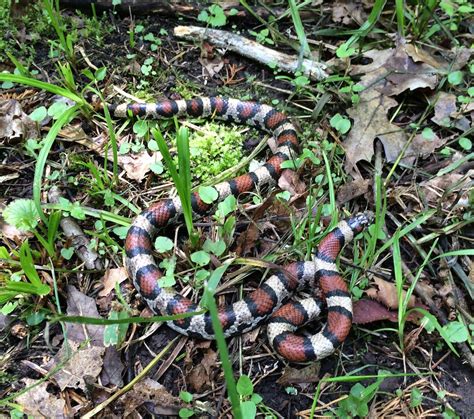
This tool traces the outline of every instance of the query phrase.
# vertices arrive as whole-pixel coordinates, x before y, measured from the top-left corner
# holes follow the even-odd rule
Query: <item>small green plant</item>
[[[193,409],[186,407],[180,409],[179,413],[179,417],[183,418],[187,418],[191,417],[196,413]],[[186,403],[191,404],[193,401],[193,395],[190,393],[186,391],[180,391],[179,396],[182,401]]]
[[[66,58],[71,64],[75,64],[74,42],[76,41],[77,34],[75,31],[71,31],[67,29],[60,12],[59,4],[59,0],[43,0],[43,5],[52,26],[57,34],[59,41],[58,45],[63,53],[65,54]],[[52,43],[52,45],[56,45],[56,43]]]
[[[373,383],[366,387],[360,383],[356,383],[351,389],[348,397],[339,402],[339,406],[336,412],[337,417],[347,418],[356,417],[367,417],[369,410],[369,403],[375,396],[384,378],[379,378]]]
[[[377,22],[386,4],[386,0],[376,0],[369,15],[367,19],[363,24],[347,41],[340,45],[336,51],[336,55],[340,58],[346,58],[351,56],[356,53],[356,47],[360,39],[364,38],[370,32]]]
[[[417,311],[425,316],[423,324],[430,329],[436,329],[441,336],[452,351],[456,354],[458,353],[451,342],[456,341],[461,335],[468,334],[467,329],[463,330],[464,327],[459,328],[460,324],[443,328],[435,317],[426,310],[421,308],[416,307],[409,310],[408,305],[409,300],[422,273],[424,268],[429,261],[432,253],[437,245],[438,239],[435,239],[423,262],[419,268],[417,274],[404,294],[404,286],[405,282],[401,268],[400,238],[403,231],[397,231],[393,238],[393,257],[395,280],[397,291],[399,305],[398,312],[398,331],[400,346],[403,350],[405,347],[404,330],[408,316],[411,312]]]
[[[2,283],[0,289],[0,304],[3,305],[20,296],[28,295],[39,296],[39,297],[48,295],[52,289],[41,280],[35,266],[30,246],[28,240],[27,240],[22,243],[19,252],[19,259],[22,270],[9,278],[4,277],[0,279]],[[13,306],[9,306],[8,311],[13,311],[17,304],[12,302]],[[8,253],[4,255],[6,249],[2,247],[2,256],[6,256],[8,257]]]
[[[257,410],[266,416],[264,417],[274,417],[274,411],[268,407],[263,403],[263,399],[258,393],[254,393],[254,387],[252,382],[250,378],[246,375],[241,375],[237,382],[236,388],[241,400],[240,404],[243,417],[246,419],[253,419],[257,417]]]
[[[193,223],[191,200],[191,182],[190,163],[189,138],[188,128],[184,127],[180,127],[177,133],[178,168],[175,164],[170,154],[167,144],[158,128],[151,129],[154,138],[157,143],[168,170],[171,175],[180,198],[186,225],[191,242],[196,245],[198,241],[198,235],[194,228]]]
[[[337,113],[330,120],[330,125],[334,128],[341,134],[345,134],[349,131],[351,127],[351,123],[349,119]]]
[[[255,37],[257,42],[263,45],[265,44],[274,45],[274,43],[273,39],[269,36],[270,34],[269,29],[265,28],[257,32],[250,30],[249,29],[249,34]]]
[[[32,232],[48,253],[50,257],[55,258],[55,249],[54,245],[56,240],[56,235],[58,228],[61,215],[60,211],[55,211],[50,214],[47,224],[47,229],[40,222],[40,215],[33,201],[28,199],[18,199],[13,201],[7,206],[3,212],[3,217],[7,223],[15,227],[21,231]]]
[[[224,26],[227,22],[227,18],[221,6],[217,4],[213,4],[207,8],[201,11],[198,16],[198,21],[203,22],[211,26],[216,27],[220,27]]]

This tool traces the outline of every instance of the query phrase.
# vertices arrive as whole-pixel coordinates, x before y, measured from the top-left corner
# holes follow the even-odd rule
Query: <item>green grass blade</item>
[[[154,138],[157,143],[165,164],[172,178],[175,185],[182,204],[183,212],[189,236],[194,238],[193,229],[192,213],[191,202],[191,187],[190,162],[190,156],[187,130],[178,129],[177,141],[179,172],[171,156],[167,144],[158,128],[153,128],[151,131]]]
[[[396,0],[395,2],[396,8],[396,12],[397,24],[398,32],[403,38],[405,35],[405,18],[404,14],[405,6],[405,1],[403,0]]]
[[[242,419],[242,415],[239,396],[237,392],[236,385],[229,356],[228,348],[226,343],[221,324],[218,317],[218,310],[214,298],[214,290],[208,287],[206,287],[204,291],[204,297],[208,306],[211,318],[218,350],[223,369],[228,393],[231,403],[234,417],[238,419]]]
[[[311,53],[305,32],[298,9],[297,5],[295,0],[289,0],[290,11],[292,19],[299,42],[304,56],[310,57]]]
[[[326,154],[323,149],[322,151],[321,149],[323,158],[325,163],[326,177],[328,183],[328,187],[330,206],[330,210],[331,214],[337,215],[336,200],[335,193],[335,189],[330,164]],[[333,228],[338,223],[338,219],[336,216],[332,218],[331,223],[328,228]]]
[[[130,219],[113,213],[109,211],[103,210],[87,207],[82,206],[80,207],[84,214],[90,216],[122,226],[129,227],[131,223]],[[42,208],[46,209],[61,210],[65,211],[69,210],[62,205],[58,203],[59,204],[43,204]]]
[[[59,132],[65,124],[67,124],[78,113],[79,107],[76,105],[66,110],[56,121],[51,128],[46,137],[43,145],[38,155],[37,164],[36,163],[33,184],[33,200],[40,216],[44,223],[47,224],[48,220],[43,211],[41,203],[41,186],[43,174],[49,152]]]
[[[0,73],[0,81],[2,82],[7,81],[32,87],[47,91],[53,94],[59,95],[68,98],[72,100],[81,107],[86,107],[91,110],[91,106],[86,102],[84,98],[69,90],[50,83],[48,83],[29,77],[7,73]]]
[[[183,208],[183,213],[186,223],[189,235],[192,236],[193,234],[192,210],[191,203],[191,182],[190,161],[189,138],[189,132],[187,127],[182,126],[178,129],[177,136],[177,149],[178,155],[179,175],[182,181],[181,186],[182,189],[180,195]]]

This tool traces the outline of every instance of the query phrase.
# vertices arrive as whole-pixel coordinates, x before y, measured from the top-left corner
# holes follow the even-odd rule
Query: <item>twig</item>
[[[205,40],[220,48],[224,48],[269,66],[277,65],[279,69],[293,74],[299,71],[314,80],[319,80],[324,79],[328,74],[324,71],[327,65],[308,59],[299,60],[297,57],[282,53],[266,47],[254,41],[236,34],[221,30],[213,29],[209,29],[193,26],[176,26],[173,33],[176,37],[194,41],[197,39],[202,41]]]
[[[98,253],[93,250],[89,247],[90,242],[83,232],[79,225],[70,217],[63,217],[60,222],[60,225],[66,237],[71,240],[73,246],[77,255],[84,263],[87,269],[95,269],[100,270],[103,266]],[[52,188],[48,194],[48,200],[52,203],[59,203],[59,199],[61,196],[61,191],[57,188]]]

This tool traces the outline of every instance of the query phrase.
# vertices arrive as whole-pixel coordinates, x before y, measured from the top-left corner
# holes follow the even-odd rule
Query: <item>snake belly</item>
[[[291,361],[308,361],[322,358],[329,355],[343,342],[351,327],[352,303],[347,287],[337,270],[335,259],[345,243],[351,240],[354,234],[362,230],[370,221],[368,215],[361,214],[342,222],[319,244],[314,261],[290,263],[264,281],[261,286],[241,300],[220,309],[218,315],[226,338],[252,330],[271,316],[268,332],[269,340],[280,355]],[[230,195],[237,197],[241,194],[277,181],[282,171],[282,163],[291,159],[298,146],[297,134],[294,126],[283,113],[270,106],[260,103],[220,97],[201,97],[189,100],[168,100],[155,103],[136,103],[107,106],[115,117],[137,116],[155,118],[170,118],[174,116],[213,117],[225,121],[248,125],[272,133],[278,147],[266,163],[253,171],[213,186],[218,192],[217,203]],[[161,288],[157,282],[163,275],[152,255],[154,237],[159,229],[169,224],[183,213],[180,198],[164,199],[152,205],[135,218],[128,232],[125,243],[126,266],[136,288],[153,312],[165,315],[173,315],[201,311],[200,307],[171,288]],[[328,321],[321,331],[312,337],[304,337],[293,334],[296,329],[317,316],[320,311],[321,304],[316,298],[290,303],[279,308],[287,297],[303,287],[313,286],[318,281],[328,307]],[[167,323],[171,328],[187,336],[203,339],[215,339],[209,312]],[[207,213],[213,205],[203,202],[196,191],[191,196],[192,211],[199,216]]]

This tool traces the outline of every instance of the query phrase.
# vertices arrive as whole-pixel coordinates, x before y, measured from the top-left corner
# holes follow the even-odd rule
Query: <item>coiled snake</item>
[[[253,329],[269,318],[267,333],[270,342],[278,353],[290,361],[306,361],[320,359],[329,355],[343,342],[350,330],[352,319],[352,303],[348,288],[338,272],[335,260],[342,247],[370,223],[369,214],[360,214],[339,223],[335,229],[320,242],[313,261],[290,263],[264,281],[260,287],[240,301],[219,310],[219,318],[226,337],[237,335]],[[220,201],[231,195],[237,196],[243,193],[276,181],[282,172],[282,162],[289,160],[298,146],[297,134],[293,125],[284,114],[267,105],[229,98],[212,97],[187,100],[169,100],[156,103],[137,103],[108,106],[115,117],[125,117],[129,114],[142,117],[169,118],[174,116],[215,117],[225,121],[246,124],[272,133],[277,143],[276,151],[265,164],[254,171],[215,185]],[[183,212],[180,198],[162,199],[148,208],[135,218],[128,232],[125,244],[126,266],[137,290],[154,312],[169,315],[199,311],[198,306],[172,289],[159,287],[158,281],[162,274],[152,255],[152,241],[158,229],[167,225]],[[288,303],[280,308],[284,299],[303,287],[313,288],[318,281],[327,306],[328,320],[320,332],[310,337],[295,335],[296,329],[319,316],[321,304],[315,297]],[[213,339],[214,334],[209,314],[205,313],[168,323],[170,327],[183,334],[203,339]],[[205,214],[212,206],[202,201],[196,191],[191,198],[193,212],[199,215]]]

